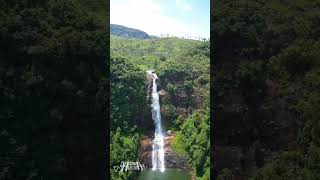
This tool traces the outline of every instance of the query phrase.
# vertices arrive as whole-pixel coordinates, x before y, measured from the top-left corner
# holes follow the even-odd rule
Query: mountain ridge
[[[130,38],[143,39],[150,39],[153,37],[151,36],[145,32],[141,30],[127,27],[122,25],[114,24],[110,24],[110,34],[113,35],[124,37]]]

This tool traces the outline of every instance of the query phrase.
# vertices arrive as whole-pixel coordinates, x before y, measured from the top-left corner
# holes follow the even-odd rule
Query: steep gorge
[[[115,165],[123,159],[144,163],[147,167],[152,169],[152,141],[155,137],[155,127],[150,104],[152,104],[152,82],[146,78],[146,71],[150,69],[156,69],[158,78],[157,81],[157,95],[159,95],[162,130],[164,137],[164,143],[163,150],[165,154],[165,167],[171,170],[167,173],[172,173],[172,169],[182,169],[174,172],[190,172],[193,176],[202,177],[208,177],[210,173],[209,169],[210,165],[209,152],[210,145],[209,98],[209,42],[176,38],[140,39],[130,39],[121,37],[111,36],[111,52],[112,56],[111,67],[113,78],[114,95],[110,101],[114,103],[112,107],[114,129],[112,133],[112,163]],[[119,175],[114,173],[114,177],[124,176],[136,177],[137,173],[134,172],[127,175],[123,173]],[[151,175],[155,173],[150,172],[145,174]],[[125,146],[128,150],[120,149]],[[127,147],[131,147],[130,151]]]
[[[175,152],[174,151],[171,146],[174,140],[175,136],[170,130],[165,131],[169,126],[162,128],[162,133],[161,138],[163,138],[164,143],[163,147],[164,157],[164,164],[165,168],[191,169],[188,163],[188,156],[184,155],[180,155]],[[143,164],[150,168],[154,169],[154,147],[154,140],[151,139],[157,139],[157,129],[159,125],[158,122],[154,122],[155,128],[155,135],[145,136],[140,143],[139,154],[139,158]],[[149,102],[151,108],[154,108],[154,94],[157,89],[154,89],[155,83],[158,78],[153,74],[155,74],[153,70],[148,71],[146,76],[148,83],[148,89],[147,102]],[[163,90],[158,91],[161,98],[168,94]],[[161,117],[155,117],[154,112],[152,112],[153,119],[158,118],[162,123]],[[161,113],[165,113],[162,108]],[[169,121],[167,124],[173,123]]]

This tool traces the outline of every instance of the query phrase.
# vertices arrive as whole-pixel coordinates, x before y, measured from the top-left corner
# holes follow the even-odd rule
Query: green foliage
[[[91,162],[99,158],[103,161],[98,153],[90,151],[95,148],[98,152],[103,145],[98,139],[99,133],[104,131],[105,106],[107,97],[106,92],[107,83],[105,70],[107,53],[106,43],[108,39],[103,26],[100,22],[95,20],[93,12],[84,10],[83,6],[75,1],[67,0],[33,1],[20,0],[22,1],[1,1],[0,20],[0,110],[1,132],[5,134],[1,137],[0,154],[5,156],[0,157],[1,164],[5,165],[0,171],[0,179],[66,179],[71,173],[76,180],[80,174],[84,176],[90,171],[91,166],[84,172],[75,172]]]
[[[267,165],[263,168],[259,170],[253,178],[255,180],[276,179],[274,180],[295,179],[302,176],[301,171],[303,167],[303,156],[299,153],[294,151],[292,152],[288,152],[281,155],[280,158]]]
[[[178,117],[174,122],[175,126],[178,127],[179,127],[183,124],[184,120],[183,116],[179,115]]]
[[[111,56],[110,67],[110,116],[111,152],[110,156],[111,164],[111,174],[113,179],[124,179],[137,177],[137,172],[115,172],[112,168],[116,166],[120,166],[121,162],[124,161],[136,162],[138,159],[138,151],[140,136],[138,133],[142,128],[140,119],[144,117],[147,110],[145,99],[146,88],[144,71],[140,69],[132,62],[129,59],[119,56],[113,52]],[[133,128],[131,127],[139,127],[139,129]]]
[[[138,148],[140,137],[138,133],[133,133],[137,130],[133,129],[129,130],[131,131],[122,131],[120,127],[118,127],[116,131],[112,131],[110,135],[111,139],[110,150],[110,160],[111,158],[110,167],[111,167],[110,172],[113,180],[114,179],[125,179],[132,178],[137,176],[138,175],[131,171],[127,172],[117,172],[115,171],[114,167],[118,166],[119,167],[120,166],[122,161],[125,162],[137,162],[138,160]]]
[[[145,73],[145,70],[154,69],[159,77],[159,89],[165,90],[169,95],[161,98],[161,104],[163,121],[166,129],[171,129],[177,132],[176,137],[171,147],[179,154],[183,154],[190,157],[190,165],[194,168],[197,177],[204,179],[210,179],[210,160],[209,156],[210,138],[209,131],[210,127],[209,122],[209,98],[210,79],[209,42],[205,42],[175,38],[142,39],[131,39],[115,36],[111,36],[111,52],[125,58],[115,58],[113,54],[111,63],[122,64],[111,67],[113,77],[118,77],[124,74],[128,75],[132,72],[138,72]],[[139,109],[130,109],[133,105],[125,101],[120,102],[120,94],[130,94],[127,90],[116,87],[115,91],[120,93],[114,96],[113,100],[120,103],[115,104],[115,107],[123,107],[118,109],[118,113],[111,116],[119,122],[126,122],[129,117],[131,122],[135,116],[124,111],[124,109],[129,109],[129,112],[136,112],[140,113],[144,104],[138,104]],[[134,87],[134,78],[124,84],[125,79],[118,80],[116,84],[122,84],[121,87],[132,87],[132,89],[146,89],[147,85],[138,84],[138,81],[142,82],[143,76],[133,76],[137,81]],[[132,92],[132,95],[138,99],[145,96],[145,91],[141,91],[141,97],[139,92]],[[178,113],[178,108],[185,109],[185,115],[190,116],[185,119]],[[127,125],[121,125],[116,123],[114,128],[118,127],[127,127]],[[135,70],[126,70],[130,67],[135,67]],[[123,71],[121,74],[116,72]],[[119,119],[120,115],[122,119]]]
[[[169,83],[168,83],[166,88],[169,94],[172,95],[176,95],[177,90],[178,92],[178,87],[176,85]]]
[[[306,121],[300,132],[299,137],[299,142],[302,146],[303,147],[308,147],[308,146],[311,142],[318,144],[316,145],[320,145],[319,132],[319,126],[318,121],[320,116],[319,111],[318,100],[319,94],[317,93],[309,93],[306,98],[300,101],[296,107],[295,107],[301,116]]]
[[[172,125],[171,121],[165,121],[168,120],[176,119],[177,116],[176,107],[170,103],[165,101],[164,100],[161,106],[162,110],[162,113],[163,111],[162,117],[164,120],[164,126],[166,127],[170,127],[168,128],[172,127]]]
[[[320,63],[316,61],[320,56],[318,50],[320,46],[318,41],[310,40],[306,40],[292,45],[285,49],[277,56],[270,59],[271,60],[270,65],[270,69],[273,74],[271,75],[277,78],[296,78],[304,76],[306,72],[307,72]]]
[[[184,143],[184,148],[190,157],[190,162],[195,169],[197,176],[203,176],[205,172],[206,168],[210,167],[210,157],[209,153],[210,147],[210,133],[209,116],[209,112],[205,111],[199,110],[186,119],[184,123],[181,126],[181,130],[182,140]]]
[[[182,137],[183,139],[181,132],[176,132],[176,136],[172,144],[172,149],[177,153],[181,155],[185,155],[187,153],[185,149],[184,148],[184,143]]]
[[[200,180],[210,180],[210,167],[207,167],[205,170],[205,172],[203,176],[201,177],[196,177]]]
[[[219,174],[217,179],[220,180],[232,180],[233,176],[232,171],[227,168],[223,169],[221,172],[221,174]]]
[[[201,86],[203,86],[209,83],[210,79],[208,75],[201,75],[203,76],[199,76],[196,80],[196,84],[197,83]]]
[[[245,148],[249,146],[254,147],[257,165],[262,167],[253,179],[319,179],[317,172],[304,165],[306,158],[317,160],[317,148],[320,144],[319,137],[319,84],[319,39],[317,35],[320,31],[318,24],[319,10],[319,1],[303,1],[299,0],[287,1],[266,0],[237,1],[217,0],[213,9],[212,26],[214,41],[214,58],[216,65],[213,70],[214,74],[213,82],[215,89],[213,95],[218,108],[216,110],[217,116],[224,122],[217,122],[216,128],[219,140],[223,145],[238,146]],[[272,154],[294,149],[293,144],[299,144],[296,160],[288,160],[282,156],[265,165],[262,157],[272,158]],[[282,131],[283,124],[289,129],[296,138],[292,138],[288,141],[277,140]],[[253,144],[258,141],[261,145]],[[243,107],[233,109],[234,106]],[[309,148],[314,149],[311,154]],[[273,153],[263,154],[268,151]],[[252,167],[247,167],[249,172]]]
[[[81,6],[84,10],[88,11],[93,12],[94,18],[99,20],[101,25],[104,27],[108,27],[109,26],[109,22],[107,17],[109,16],[109,12],[107,12],[106,7],[108,7],[108,2],[107,2],[103,0],[93,0],[95,1],[89,0],[76,0]]]
[[[320,148],[313,144],[308,147],[307,153],[304,155],[296,151],[288,152],[281,155],[280,158],[267,165],[263,168],[259,170],[253,178],[258,180],[273,179],[277,180],[292,179],[314,180],[319,179],[320,175],[319,167],[320,157]]]
[[[193,91],[193,81],[187,80],[189,81],[185,81],[183,85],[184,90],[189,94],[191,94]]]
[[[115,36],[111,36],[110,47],[111,52],[116,52],[120,55],[130,58],[133,62],[144,70],[152,69],[157,60],[159,64],[167,61],[167,60],[172,58],[178,54],[182,51],[186,51],[189,47],[194,48],[199,44],[203,42],[192,40],[185,40],[177,38],[169,38],[147,39],[143,40],[139,39],[131,39]]]
[[[145,96],[146,88],[145,81],[144,72],[137,67],[129,60],[122,57],[115,55],[111,55],[111,62],[110,71],[111,75],[110,82],[110,105],[111,131],[115,130],[117,127],[121,127],[125,129],[137,125],[138,121],[141,117],[145,111],[141,111],[142,107],[146,108]]]
[[[257,104],[256,99],[257,96],[262,96],[264,95],[264,91],[266,88],[265,80],[266,78],[265,72],[262,70],[264,69],[263,62],[257,61],[259,62],[246,62],[240,63],[240,64],[235,74],[236,78],[238,81],[239,85],[238,85],[243,94],[243,95],[246,100],[248,105],[255,104]]]

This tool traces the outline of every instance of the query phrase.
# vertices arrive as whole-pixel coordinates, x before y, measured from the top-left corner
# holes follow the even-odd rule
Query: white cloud
[[[191,5],[187,2],[185,1],[187,0],[176,0],[176,5],[186,11],[191,11],[192,9]]]
[[[111,3],[111,9],[110,7],[111,12],[110,19],[111,23],[115,24],[119,24],[134,28],[140,29],[150,34],[154,35],[158,35],[164,33],[175,34],[175,35],[183,33],[185,28],[184,25],[174,18],[166,16],[161,14],[161,6],[156,1],[152,0],[131,0],[123,1],[118,4],[116,0],[112,0]]]

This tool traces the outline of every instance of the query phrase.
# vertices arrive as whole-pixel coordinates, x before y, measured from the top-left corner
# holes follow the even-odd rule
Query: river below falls
[[[191,176],[189,175],[187,171],[178,169],[167,169],[163,172],[161,172],[158,170],[154,171],[150,170],[146,170],[141,173],[138,179],[139,180],[192,180]]]

